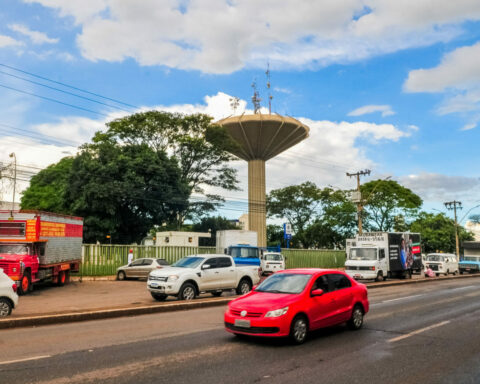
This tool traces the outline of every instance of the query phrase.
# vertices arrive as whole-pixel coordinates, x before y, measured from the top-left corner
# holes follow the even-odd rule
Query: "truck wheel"
[[[117,274],[117,280],[122,281],[126,279],[126,275],[124,271],[119,271]]]
[[[379,271],[376,278],[375,279],[376,282],[383,281],[386,279],[383,276],[383,272],[381,271]]]
[[[211,294],[215,297],[220,297],[222,295],[223,291],[212,291]]]
[[[462,270],[460,270],[460,274],[463,275],[464,271]]]
[[[190,283],[185,283],[180,289],[178,296],[179,300],[191,300],[195,299],[196,295],[196,290],[194,286]]]
[[[31,285],[31,276],[29,272],[25,272],[20,281],[20,284],[18,288],[18,293],[19,295],[23,295],[27,294],[30,289]]]
[[[297,315],[293,320],[291,325],[289,337],[295,344],[301,344],[305,341],[307,337],[308,327],[308,323],[306,318],[302,315]]]
[[[348,327],[353,330],[357,330],[361,328],[363,324],[363,317],[364,315],[362,307],[358,304],[356,304],[353,309],[352,314],[350,319],[347,323]]]
[[[4,298],[0,298],[0,317],[5,317],[10,315],[12,310],[12,305],[9,300],[8,300]]]
[[[165,301],[167,297],[168,296],[164,294],[160,294],[152,292],[151,291],[151,295],[153,298],[154,299],[158,301]]]
[[[239,295],[243,295],[246,294],[251,291],[252,287],[252,286],[249,280],[244,278],[242,278],[239,283],[236,289],[236,293]]]

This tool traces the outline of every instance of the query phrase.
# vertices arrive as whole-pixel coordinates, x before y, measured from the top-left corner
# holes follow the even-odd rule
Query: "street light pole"
[[[16,181],[16,169],[17,167],[16,156],[14,152],[13,152],[8,156],[14,159],[14,177],[13,194],[12,203],[11,214],[13,215],[14,208],[15,202]]]
[[[457,207],[459,208],[458,209],[462,209],[462,203],[459,201],[453,200],[455,201],[445,202],[444,204],[447,209],[452,210],[452,208],[454,212],[455,228],[456,248],[456,254],[458,259],[460,258],[459,249],[458,225],[457,221]]]

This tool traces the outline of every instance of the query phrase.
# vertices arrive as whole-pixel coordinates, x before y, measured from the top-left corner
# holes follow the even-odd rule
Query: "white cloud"
[[[423,173],[399,177],[400,183],[419,195],[425,200],[429,201],[442,202],[458,198],[460,194],[465,201],[472,201],[478,199],[478,189],[480,186],[480,179],[477,177],[455,176],[444,175],[435,173]]]
[[[31,30],[27,27],[23,25],[17,24],[12,24],[8,26],[12,30],[28,37],[35,44],[54,44],[58,43],[59,39],[57,38],[50,38],[44,33],[36,31]]]
[[[396,114],[395,113],[389,105],[366,105],[352,111],[348,113],[348,116],[361,116],[367,114],[375,113],[377,112],[381,112],[383,118],[384,117]]]
[[[480,67],[478,64],[480,61],[480,41],[472,46],[460,47],[451,52],[445,54],[438,66],[428,69],[419,69],[410,71],[407,79],[404,84],[404,90],[407,92],[418,92],[441,93],[445,93],[445,99],[437,109],[439,115],[458,113],[469,115],[474,114],[469,118],[473,121],[463,127],[462,130],[473,129],[480,120],[478,113],[480,110]]]
[[[3,35],[0,35],[0,48],[8,47],[21,46],[23,45],[23,43],[14,39],[11,37]]]
[[[274,68],[318,67],[332,63],[355,61],[408,48],[430,45],[437,42],[449,40],[462,33],[461,24],[466,20],[480,20],[480,5],[477,0],[458,0],[454,2],[438,2],[407,0],[396,2],[388,0],[303,1],[293,0],[269,0],[262,2],[254,0],[233,1],[217,0],[192,0],[186,1],[164,0],[23,0],[59,10],[60,17],[71,16],[81,29],[77,41],[83,56],[90,60],[121,61],[131,57],[143,65],[160,65],[173,68],[198,70],[208,73],[229,73],[247,66],[264,66],[268,59]]]

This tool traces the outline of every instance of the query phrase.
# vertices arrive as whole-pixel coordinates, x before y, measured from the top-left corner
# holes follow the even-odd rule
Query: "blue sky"
[[[386,0],[308,1],[296,0],[258,1],[194,0],[68,0],[3,0],[0,20],[0,162],[10,163],[9,153],[14,151],[19,164],[24,165],[22,188],[26,187],[29,174],[75,151],[77,145],[86,141],[109,120],[135,111],[155,108],[187,112],[206,112],[219,119],[233,113],[228,100],[234,96],[243,101],[236,113],[251,111],[252,82],[256,80],[261,97],[267,99],[265,69],[270,62],[274,112],[299,118],[312,129],[309,139],[267,163],[267,184],[269,189],[310,180],[321,186],[354,188],[354,182],[344,174],[368,167],[373,170],[371,178],[391,176],[423,197],[426,209],[444,209],[443,202],[455,199],[463,202],[467,210],[479,203],[478,145],[480,137],[480,4],[477,0],[441,1]],[[240,161],[235,164],[245,191],[225,194],[230,201],[222,212],[231,217],[238,216],[246,207],[246,166]],[[128,106],[37,78],[33,74],[130,104]],[[94,99],[112,107],[82,99],[17,78],[12,75]],[[4,179],[1,191],[9,196],[11,185]],[[82,110],[37,97],[54,99],[89,111]]]

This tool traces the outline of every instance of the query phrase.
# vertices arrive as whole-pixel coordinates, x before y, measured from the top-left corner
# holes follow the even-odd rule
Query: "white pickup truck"
[[[223,291],[235,289],[238,294],[247,294],[252,288],[252,286],[259,283],[261,271],[258,266],[236,266],[232,257],[224,254],[210,254],[208,255],[194,255],[188,256],[167,267],[160,270],[155,270],[150,273],[147,282],[147,288],[155,300],[163,301],[169,296],[175,296],[182,300],[191,300],[201,293],[208,292],[215,296],[220,296]]]

